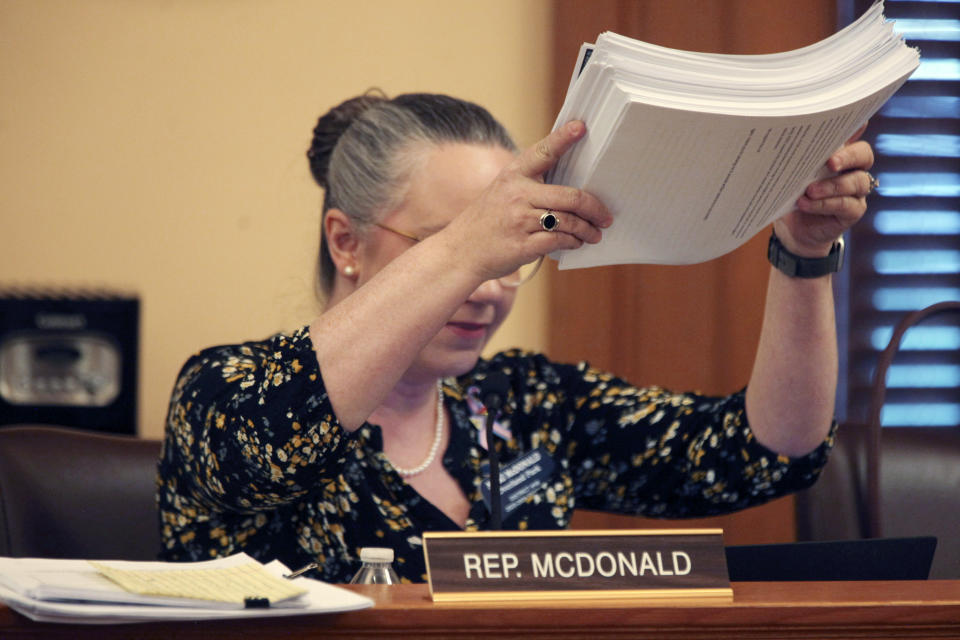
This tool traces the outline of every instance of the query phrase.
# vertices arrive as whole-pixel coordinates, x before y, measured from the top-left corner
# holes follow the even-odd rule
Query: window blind
[[[921,67],[872,120],[865,138],[873,144],[876,160],[872,173],[879,179],[879,189],[868,198],[870,210],[864,220],[850,231],[845,308],[848,314],[845,351],[847,418],[866,418],[875,362],[892,334],[893,327],[907,312],[946,300],[960,300],[960,0],[885,0],[885,14],[911,45],[921,48]],[[883,426],[960,426],[960,319],[953,316],[932,318],[908,331],[887,377],[888,390],[882,418]],[[857,16],[872,3],[858,0],[853,5]]]

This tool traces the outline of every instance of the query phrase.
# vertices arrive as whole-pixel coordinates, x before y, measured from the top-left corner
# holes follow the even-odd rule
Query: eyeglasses
[[[512,288],[517,288],[534,277],[542,264],[544,257],[542,255],[534,261],[520,267],[517,271],[497,279],[502,286]],[[419,236],[402,231],[381,223],[373,223],[375,226],[417,243],[429,236]]]

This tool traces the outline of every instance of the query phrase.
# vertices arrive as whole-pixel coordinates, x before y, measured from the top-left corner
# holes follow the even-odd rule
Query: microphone
[[[493,424],[509,388],[509,378],[501,372],[492,372],[481,383],[482,401],[487,411],[485,426],[485,431],[489,458],[490,480],[491,523],[492,529],[497,530],[501,529],[501,503],[498,453],[494,441]]]

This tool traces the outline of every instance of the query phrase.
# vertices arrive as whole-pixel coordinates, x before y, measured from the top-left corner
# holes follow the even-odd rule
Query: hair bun
[[[340,137],[349,127],[357,117],[376,104],[388,100],[387,96],[379,89],[371,89],[364,94],[347,100],[336,106],[320,117],[313,131],[313,136],[307,155],[312,175],[317,183],[323,188],[327,189],[327,174],[332,153]]]

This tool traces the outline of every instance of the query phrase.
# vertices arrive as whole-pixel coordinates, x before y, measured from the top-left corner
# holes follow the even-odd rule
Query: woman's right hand
[[[425,178],[408,206],[454,211],[463,207],[442,229],[398,254],[371,274],[363,273],[366,281],[326,310],[311,326],[310,333],[322,371],[325,388],[341,425],[348,430],[356,429],[379,408],[401,379],[407,379],[407,395],[415,385],[430,400],[437,377],[458,375],[474,365],[483,343],[458,342],[457,349],[442,345],[431,354],[421,354],[470,297],[488,282],[512,273],[541,256],[557,250],[578,248],[585,242],[598,243],[602,231],[613,219],[596,197],[572,187],[543,184],[542,175],[586,133],[582,122],[571,122],[516,156],[499,156],[498,170],[487,165],[459,166],[435,183]],[[559,230],[548,232],[540,227],[540,216],[551,209],[559,219]],[[446,186],[465,175],[476,177],[472,184]],[[472,162],[452,154],[443,160]],[[483,310],[484,320],[490,324],[491,310]]]
[[[600,200],[583,190],[568,186],[544,184],[543,176],[586,132],[585,124],[572,120],[522,152],[500,173],[484,192],[448,225],[441,233],[461,255],[465,264],[474,268],[481,282],[513,273],[520,267],[554,251],[579,248],[584,243],[598,243],[601,238],[601,229],[612,224],[612,216]],[[547,232],[540,226],[540,217],[549,210],[560,220],[556,230]]]

